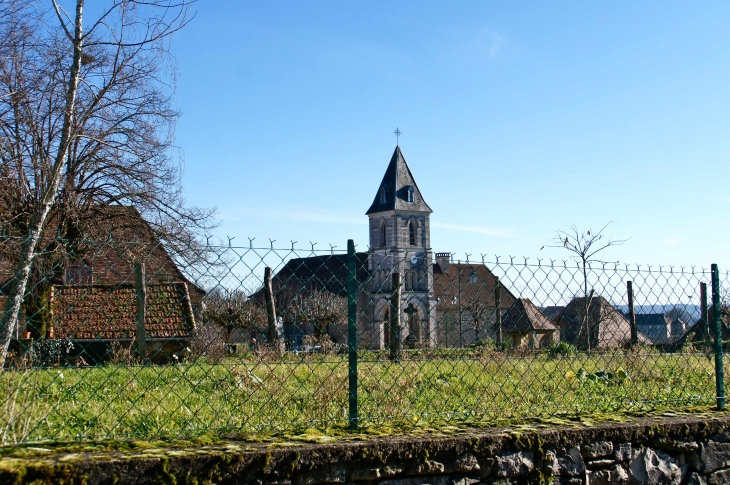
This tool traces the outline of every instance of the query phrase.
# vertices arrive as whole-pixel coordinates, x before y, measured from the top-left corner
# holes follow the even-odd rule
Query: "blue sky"
[[[185,154],[184,186],[189,204],[219,207],[218,237],[233,236],[235,244],[272,239],[283,245],[344,246],[350,237],[363,249],[367,247],[367,211],[395,146],[394,128],[402,129],[400,145],[427,202],[432,208],[432,249],[463,254],[514,255],[558,259],[568,256],[563,249],[547,247],[556,230],[572,224],[584,229],[600,227],[612,219],[609,235],[630,240],[606,253],[606,259],[635,263],[730,267],[728,213],[730,206],[730,38],[728,2],[384,2],[205,1],[197,4],[197,18],[174,38],[172,49],[180,64],[176,101],[182,113],[175,140]]]

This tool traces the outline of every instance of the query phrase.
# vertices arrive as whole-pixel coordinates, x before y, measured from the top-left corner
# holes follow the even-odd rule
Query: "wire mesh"
[[[348,255],[344,250],[307,248],[209,245],[181,256],[160,243],[118,240],[46,240],[34,260],[17,323],[10,331],[9,350],[0,380],[4,393],[0,405],[0,441],[5,444],[54,440],[95,440],[291,432],[348,427],[354,402],[360,427],[416,427],[433,424],[485,425],[503,422],[599,414],[708,409],[716,400],[711,298],[705,306],[701,286],[710,284],[709,269],[591,263],[584,268],[579,263],[507,258],[456,259],[450,254],[382,247],[352,254],[354,284],[348,289]],[[7,329],[14,294],[17,290],[23,240],[6,236],[0,239],[0,303],[4,309],[3,326]],[[355,305],[357,375],[356,400],[348,385],[348,297]],[[721,339],[730,339],[726,309],[730,284],[727,272],[721,273]],[[629,305],[627,281],[633,288],[633,319]]]

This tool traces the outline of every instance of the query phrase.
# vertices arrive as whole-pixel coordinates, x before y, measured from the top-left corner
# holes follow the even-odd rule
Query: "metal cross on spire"
[[[393,133],[396,135],[397,139],[397,145],[399,145],[399,136],[403,133],[399,130],[398,126],[395,131]]]

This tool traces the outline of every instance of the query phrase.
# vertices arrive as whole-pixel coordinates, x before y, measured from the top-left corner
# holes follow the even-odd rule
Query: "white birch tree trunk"
[[[47,222],[48,216],[56,200],[56,195],[62,179],[63,168],[65,164],[69,146],[73,137],[72,132],[73,116],[78,88],[83,42],[83,35],[82,24],[84,0],[76,0],[74,36],[68,35],[73,45],[73,56],[67,90],[62,131],[50,177],[41,198],[38,211],[33,217],[27,239],[21,243],[22,247],[20,261],[17,269],[14,274],[15,283],[8,298],[0,327],[0,363],[4,368],[12,336],[19,322],[19,317],[37,249]],[[54,0],[54,7],[58,7]]]

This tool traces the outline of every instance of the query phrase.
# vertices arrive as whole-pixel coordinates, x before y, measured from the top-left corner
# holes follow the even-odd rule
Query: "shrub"
[[[70,361],[69,355],[75,346],[70,339],[56,340],[45,339],[34,341],[29,348],[26,355],[28,359],[28,363],[34,367],[52,367],[65,366],[69,365]]]
[[[554,358],[571,356],[576,354],[576,350],[575,346],[566,342],[559,342],[559,343],[548,348],[547,354],[549,358]]]
[[[219,362],[228,353],[229,349],[227,341],[223,338],[224,330],[218,325],[208,323],[196,328],[193,338],[190,345],[190,359],[194,361],[203,358],[210,362],[215,363]]]

